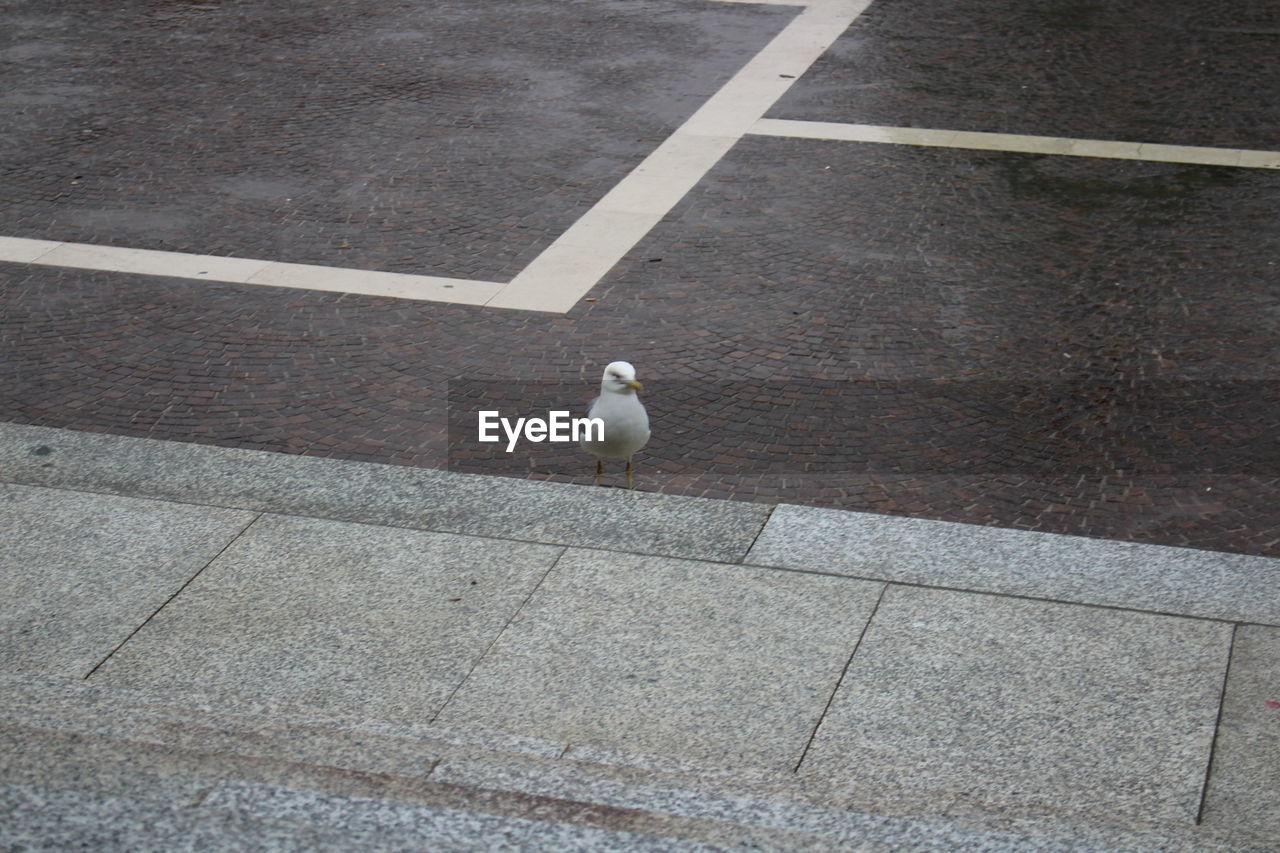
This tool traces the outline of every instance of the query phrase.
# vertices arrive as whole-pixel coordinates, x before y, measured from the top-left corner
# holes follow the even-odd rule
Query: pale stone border
[[[0,237],[0,260],[35,264],[235,283],[243,283],[478,305],[482,305],[503,287],[501,283],[278,262],[266,260],[225,257],[7,237]]]
[[[1040,136],[903,127],[772,119],[760,119],[750,129],[749,134],[783,137],[883,143],[1061,155],[1252,168],[1280,169],[1280,152]]]

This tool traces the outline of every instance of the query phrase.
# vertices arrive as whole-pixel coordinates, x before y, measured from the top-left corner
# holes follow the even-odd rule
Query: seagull
[[[606,367],[602,378],[600,395],[591,402],[588,411],[588,418],[599,418],[603,423],[602,440],[591,440],[592,433],[589,429],[580,443],[583,448],[597,457],[595,485],[600,485],[604,458],[626,459],[627,489],[633,489],[631,456],[645,446],[650,436],[648,415],[636,392],[644,389],[636,377],[635,367],[624,361],[614,361]]]

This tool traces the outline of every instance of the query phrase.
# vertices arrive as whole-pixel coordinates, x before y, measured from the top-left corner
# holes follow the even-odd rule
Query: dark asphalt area
[[[513,456],[475,442],[474,409],[585,408],[605,363],[622,357],[638,366],[654,439],[636,459],[638,488],[669,493],[823,506],[1280,556],[1280,366],[1280,171],[748,136],[567,316],[0,262],[0,418],[15,422],[295,453],[591,484],[595,459],[570,447],[527,446]],[[686,0],[534,0],[518,3],[254,3],[76,0],[49,11],[3,1],[0,235],[507,281],[596,201],[792,18],[795,9]],[[1276,150],[1279,28],[1267,3],[915,2],[879,0],[768,114],[772,117]]]

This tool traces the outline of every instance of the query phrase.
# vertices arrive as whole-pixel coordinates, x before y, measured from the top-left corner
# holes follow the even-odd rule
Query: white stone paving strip
[[[486,304],[492,307],[565,312],[578,302],[706,174],[799,77],[823,54],[869,4],[871,0],[814,0],[784,29],[651,154]]]
[[[0,261],[6,261],[235,283],[264,285],[478,305],[482,305],[503,287],[502,283],[278,262],[258,259],[233,258],[18,238],[0,237]]]
[[[749,132],[755,135],[961,148],[1194,164],[1280,169],[1280,152],[1038,136],[808,121],[769,119],[762,118],[753,124]]]

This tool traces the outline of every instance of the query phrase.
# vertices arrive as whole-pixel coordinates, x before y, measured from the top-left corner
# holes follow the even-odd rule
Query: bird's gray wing
[[[587,416],[592,418],[592,413],[597,403],[601,400],[600,395],[591,400],[587,407]]]

